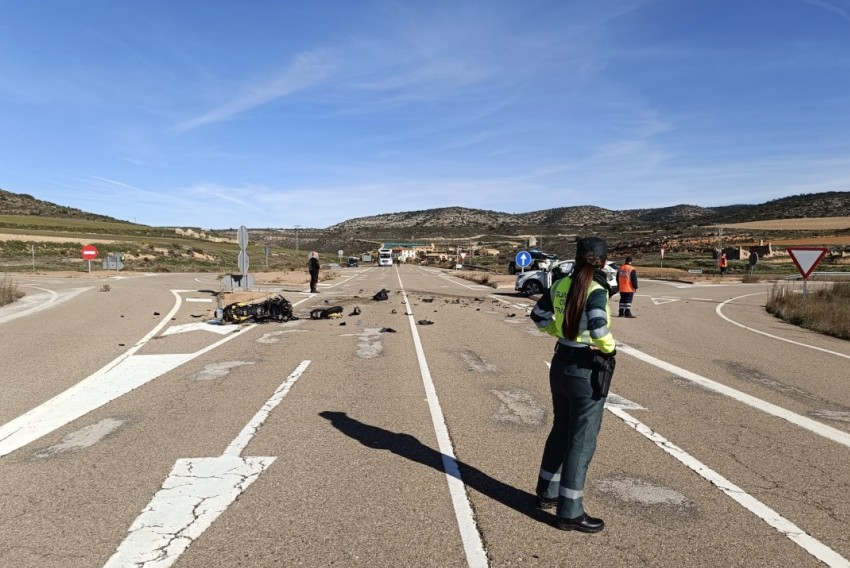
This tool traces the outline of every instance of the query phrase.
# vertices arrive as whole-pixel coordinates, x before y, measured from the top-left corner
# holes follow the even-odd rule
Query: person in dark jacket
[[[536,489],[539,509],[556,509],[556,528],[591,533],[603,530],[604,520],[587,515],[583,505],[585,478],[596,447],[597,436],[601,426],[608,385],[600,386],[595,368],[597,358],[613,371],[616,343],[610,331],[609,287],[604,269],[607,258],[607,244],[599,237],[587,237],[578,241],[574,268],[569,275],[555,282],[548,293],[543,293],[529,316],[540,330],[558,339],[550,368],[549,380],[553,404],[554,422],[545,444]]]
[[[315,251],[311,251],[308,263],[308,269],[310,276],[310,293],[318,293],[317,286],[320,266],[318,258],[318,253]]]

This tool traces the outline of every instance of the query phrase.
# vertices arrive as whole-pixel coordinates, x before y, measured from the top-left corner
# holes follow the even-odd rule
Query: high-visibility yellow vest
[[[605,316],[606,326],[599,337],[592,337],[590,332],[587,328],[588,314],[586,310],[583,311],[579,328],[579,335],[575,338],[564,338],[563,333],[566,299],[572,283],[572,277],[565,277],[555,282],[551,288],[550,293],[553,306],[553,320],[541,330],[548,334],[558,338],[560,343],[580,345],[597,345],[603,353],[613,352],[616,346],[613,336],[610,332],[611,319],[609,306],[606,301],[604,313],[596,314],[591,313],[591,317]],[[596,281],[592,281],[587,292],[587,297],[597,290],[604,290],[607,299],[607,290]]]

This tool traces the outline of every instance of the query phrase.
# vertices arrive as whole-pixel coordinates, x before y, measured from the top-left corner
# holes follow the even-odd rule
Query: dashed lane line
[[[464,485],[448,430],[416,326],[412,308],[402,281],[400,272],[396,266],[396,271],[400,288],[403,296],[419,365],[433,424],[437,438],[439,450],[442,455],[443,466],[469,568],[484,568],[488,566],[488,562],[484,547]]]

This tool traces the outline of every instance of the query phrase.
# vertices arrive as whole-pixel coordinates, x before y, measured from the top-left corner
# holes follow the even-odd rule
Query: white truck
[[[378,266],[392,266],[393,262],[392,257],[392,250],[383,248],[378,250]]]

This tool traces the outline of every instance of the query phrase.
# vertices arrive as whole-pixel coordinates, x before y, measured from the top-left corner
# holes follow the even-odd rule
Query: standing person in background
[[[638,284],[637,273],[631,264],[633,260],[632,256],[627,256],[623,265],[619,268],[617,277],[620,296],[618,317],[636,318],[631,311],[634,294],[638,288]]]
[[[588,468],[596,448],[596,442],[615,362],[616,344],[610,331],[609,288],[604,270],[607,258],[607,243],[597,236],[578,240],[574,268],[569,275],[555,282],[548,293],[543,294],[536,304],[530,316],[539,329],[558,339],[550,368],[549,379],[553,403],[554,422],[544,448],[536,490],[539,509],[556,509],[556,527],[562,530],[575,530],[587,533],[596,533],[604,529],[604,520],[588,516],[583,506],[584,485]]]
[[[315,251],[311,251],[308,263],[308,269],[310,276],[310,293],[318,293],[317,286],[320,266],[318,258],[318,253]]]
[[[721,253],[719,260],[718,259],[718,264],[720,271],[721,276],[725,276],[727,272],[728,268],[728,261],[725,253]]]

